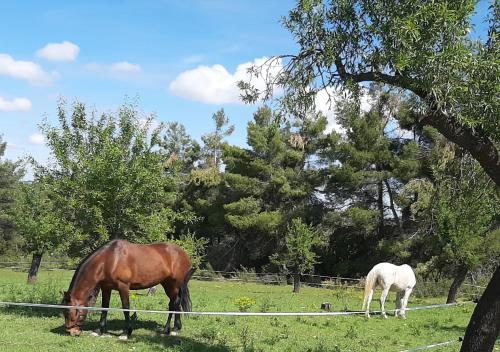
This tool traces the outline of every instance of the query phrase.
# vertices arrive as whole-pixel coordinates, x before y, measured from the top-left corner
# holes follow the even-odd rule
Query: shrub
[[[234,304],[236,305],[241,312],[244,312],[249,311],[247,310],[257,302],[252,298],[244,296],[242,297],[240,297],[234,300]]]

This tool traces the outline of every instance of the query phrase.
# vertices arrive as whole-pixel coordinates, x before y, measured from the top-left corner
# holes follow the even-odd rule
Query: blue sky
[[[246,125],[256,108],[237,103],[233,84],[245,71],[245,65],[261,58],[284,53],[293,53],[296,48],[291,36],[278,21],[295,5],[293,0],[261,0],[255,1],[221,0],[83,1],[36,1],[18,0],[3,2],[0,17],[0,133],[8,143],[6,158],[15,159],[29,154],[42,161],[49,155],[39,135],[38,125],[44,116],[54,122],[58,97],[62,96],[69,102],[78,99],[101,111],[112,111],[125,101],[126,96],[139,97],[139,107],[143,112],[156,114],[159,121],[178,121],[184,124],[191,135],[196,138],[212,129],[212,113],[223,107],[237,130],[228,141],[244,146]],[[480,2],[475,20],[475,35],[484,35],[485,26],[482,22],[489,2],[485,0]]]

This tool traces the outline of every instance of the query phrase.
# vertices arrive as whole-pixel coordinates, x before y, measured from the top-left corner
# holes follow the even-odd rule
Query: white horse
[[[382,317],[387,318],[385,311],[384,304],[387,296],[390,290],[397,291],[396,306],[396,317],[405,318],[405,312],[409,297],[416,283],[416,279],[412,268],[406,264],[399,266],[389,263],[379,263],[372,268],[366,277],[363,306],[362,310],[366,308],[365,315],[369,318],[369,313],[370,305],[374,291],[377,286],[381,286],[382,290],[380,301],[381,313]]]

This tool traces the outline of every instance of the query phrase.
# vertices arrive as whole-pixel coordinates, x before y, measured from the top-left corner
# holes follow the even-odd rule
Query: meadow
[[[362,316],[292,317],[193,316],[183,319],[183,330],[179,336],[166,336],[161,333],[166,320],[166,315],[140,313],[132,337],[127,341],[121,341],[117,337],[123,327],[123,314],[118,312],[110,312],[108,321],[109,335],[102,337],[92,337],[89,332],[97,328],[99,313],[90,314],[84,327],[84,333],[79,337],[66,336],[62,327],[63,320],[61,311],[56,309],[14,307],[10,308],[0,307],[0,350],[5,351],[140,351],[221,351],[332,351],[336,352],[359,351],[398,351],[445,341],[456,340],[463,335],[473,309],[474,304],[465,304],[454,307],[426,310],[408,311],[406,321],[390,316],[387,320],[375,315],[370,320]],[[189,282],[194,311],[237,311],[247,303],[249,312],[319,312],[321,302],[331,302],[333,311],[350,310],[360,310],[362,301],[362,290],[354,288],[343,288],[329,289],[303,286],[299,294],[292,294],[290,285],[266,285],[259,283],[235,281],[202,281],[194,279]],[[41,271],[36,285],[26,285],[26,273],[7,269],[0,269],[0,301],[10,301],[59,304],[62,296],[60,291],[67,289],[73,272],[62,270]],[[131,297],[131,308],[167,310],[167,299],[160,288],[155,296],[147,296],[145,291],[135,291]],[[410,297],[409,307],[445,302],[445,296],[427,297],[417,294]],[[456,343],[448,346],[433,348],[432,351],[457,351],[460,345]],[[391,293],[385,309],[394,309],[395,294]],[[111,303],[113,307],[120,307],[119,295],[114,291]],[[372,303],[372,309],[378,309],[378,290]]]

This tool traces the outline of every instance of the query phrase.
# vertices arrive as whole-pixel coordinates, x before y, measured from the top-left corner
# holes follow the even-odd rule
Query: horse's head
[[[85,321],[87,310],[76,308],[68,308],[63,311],[64,316],[65,320],[64,327],[68,333],[72,336],[78,336],[82,333],[81,324]],[[86,302],[75,298],[68,292],[64,292],[64,296],[62,301],[62,305],[75,306],[85,306]]]

